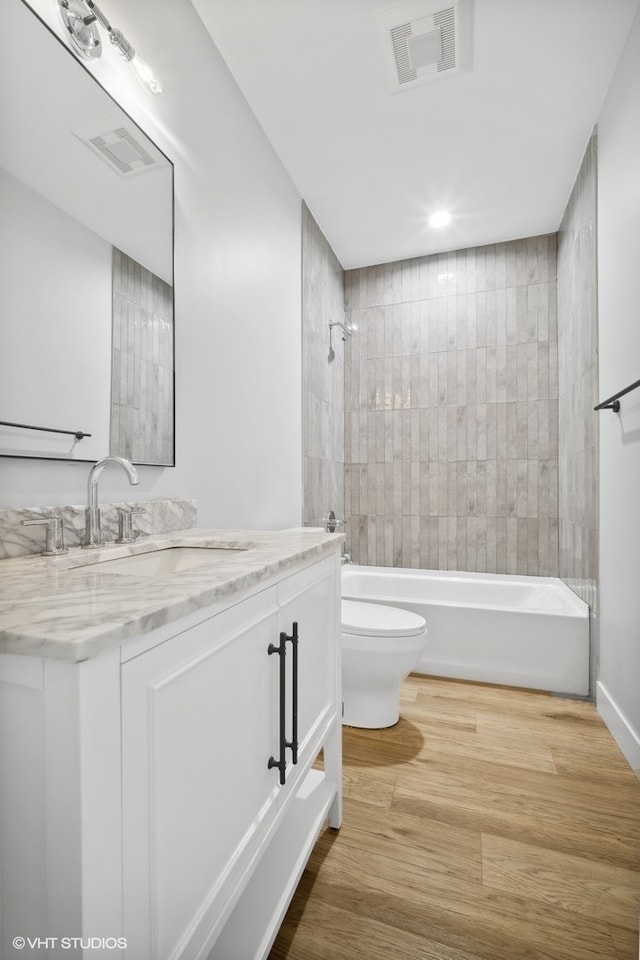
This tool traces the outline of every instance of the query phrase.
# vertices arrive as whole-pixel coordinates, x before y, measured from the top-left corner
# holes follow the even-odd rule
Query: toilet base
[[[346,690],[343,687],[344,709],[342,720],[342,725],[368,729],[379,729],[394,726],[400,720],[399,701],[399,690],[387,691],[382,696],[378,690],[375,694],[368,694],[362,691]]]
[[[400,689],[404,679],[417,664],[426,642],[426,625],[423,617],[410,612],[377,604],[342,600],[342,689],[344,725],[368,729],[388,728],[398,723]]]

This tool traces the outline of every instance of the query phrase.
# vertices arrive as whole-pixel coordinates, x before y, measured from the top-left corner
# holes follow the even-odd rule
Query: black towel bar
[[[640,380],[637,381],[595,406],[593,410],[597,411],[603,409],[610,409],[615,412],[619,412],[620,408],[619,398],[637,388],[640,387]]]
[[[45,432],[49,432],[74,436],[78,441],[86,437],[91,437],[91,434],[80,430],[75,431],[71,430],[61,430],[52,428],[48,428],[12,422],[0,421],[0,426],[6,426],[24,429],[35,430]]]

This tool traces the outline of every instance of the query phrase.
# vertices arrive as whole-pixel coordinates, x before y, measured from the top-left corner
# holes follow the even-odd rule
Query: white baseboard
[[[628,762],[633,770],[640,770],[640,734],[634,730],[602,683],[598,681],[596,685],[596,706],[598,711]]]

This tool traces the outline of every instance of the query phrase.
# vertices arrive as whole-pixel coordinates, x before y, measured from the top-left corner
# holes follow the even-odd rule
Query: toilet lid
[[[342,599],[341,604],[341,623],[343,632],[355,635],[376,636],[417,636],[424,632],[427,623],[422,616],[406,610],[375,603],[364,602]]]

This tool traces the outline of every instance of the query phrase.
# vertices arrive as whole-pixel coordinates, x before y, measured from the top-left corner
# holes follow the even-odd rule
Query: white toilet
[[[380,728],[392,726],[399,720],[399,692],[402,681],[416,665],[427,641],[426,621],[420,615],[406,610],[381,604],[343,599],[341,603],[342,665],[342,693],[344,704],[343,723],[350,726],[366,728]]]

